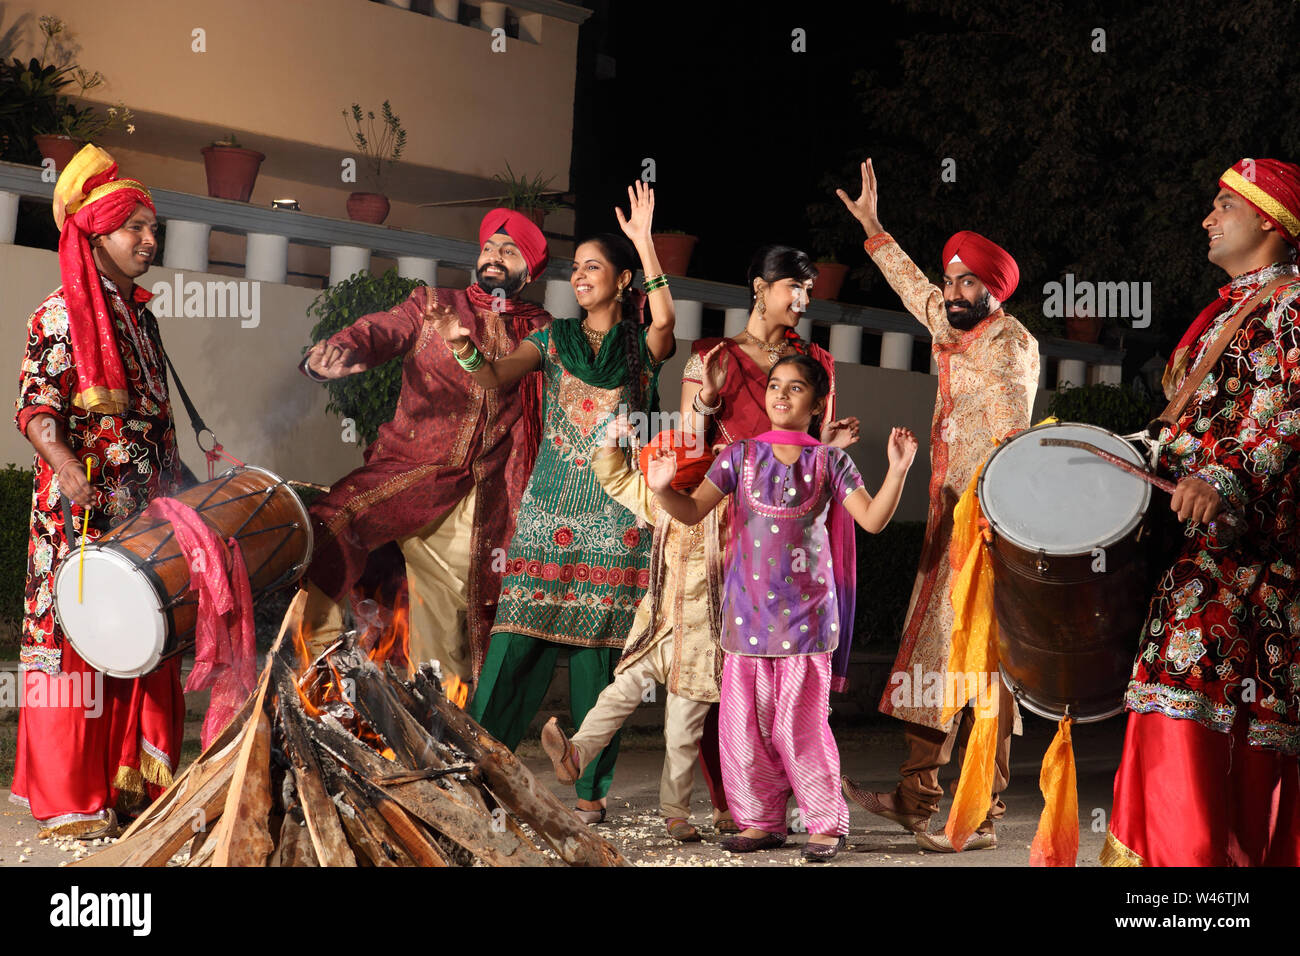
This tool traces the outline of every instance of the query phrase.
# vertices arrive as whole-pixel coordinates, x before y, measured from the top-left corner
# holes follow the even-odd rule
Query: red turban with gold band
[[[1225,171],[1219,180],[1219,185],[1236,192],[1278,229],[1282,237],[1292,246],[1300,249],[1300,166],[1277,160],[1244,158]]]
[[[519,249],[528,266],[530,280],[537,278],[544,270],[549,260],[546,240],[540,229],[527,217],[516,211],[501,207],[490,210],[484,217],[479,228],[479,243],[480,249],[490,236],[500,232],[508,235]]]
[[[54,220],[60,229],[59,256],[63,298],[67,309],[77,380],[73,403],[93,413],[119,415],[128,409],[128,385],[119,350],[112,312],[106,301],[88,237],[107,234],[120,228],[140,203],[156,213],[148,190],[138,181],[117,178],[117,165],[106,151],[88,144],[69,162],[56,183],[53,204]],[[135,301],[147,301],[152,295],[137,286]]]
[[[943,247],[942,262],[945,269],[955,259],[965,264],[999,302],[1005,302],[1014,293],[1019,281],[1019,270],[1016,261],[1006,250],[979,234],[971,231],[960,231],[952,236]]]

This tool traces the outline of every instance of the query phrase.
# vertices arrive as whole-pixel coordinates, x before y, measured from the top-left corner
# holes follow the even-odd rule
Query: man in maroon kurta
[[[510,210],[494,209],[482,220],[475,281],[467,290],[416,288],[407,300],[386,313],[369,314],[311,349],[300,368],[318,382],[365,370],[404,355],[401,391],[396,413],[365,452],[366,464],[342,478],[311,509],[316,540],[309,578],[308,624],[312,627],[311,646],[319,651],[337,634],[341,619],[339,607],[363,573],[370,551],[396,540],[406,556],[410,588],[412,658],[439,658],[444,672],[470,683],[481,667],[500,589],[501,556],[513,533],[514,517],[537,451],[540,415],[540,382],[535,374],[510,387],[485,391],[464,371],[423,316],[430,297],[457,310],[480,351],[491,360],[510,354],[526,336],[552,321],[546,310],[517,298],[519,291],[546,268],[546,241],[532,221]]]

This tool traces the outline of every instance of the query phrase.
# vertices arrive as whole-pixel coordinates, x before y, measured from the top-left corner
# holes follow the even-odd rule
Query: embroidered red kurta
[[[414,532],[446,514],[477,485],[467,615],[474,674],[480,671],[501,587],[501,560],[494,560],[494,551],[503,556],[513,534],[516,511],[536,458],[536,405],[531,422],[524,413],[524,397],[530,389],[539,395],[540,381],[535,373],[510,386],[485,391],[459,365],[435,330],[421,318],[429,288],[421,286],[391,311],[365,316],[328,340],[353,352],[356,360],[372,367],[403,355],[401,392],[395,415],[365,452],[365,465],[335,482],[331,491],[311,506],[317,540],[309,577],[329,596],[339,601],[363,573],[368,553],[381,545]],[[549,313],[523,302],[518,314],[474,307],[464,290],[437,289],[438,303],[455,308],[480,351],[492,361],[510,354],[526,336],[550,323]]]
[[[930,437],[931,474],[926,529],[920,563],[893,672],[910,676],[919,664],[923,674],[947,674],[954,614],[949,592],[957,569],[949,555],[953,525],[953,509],[980,464],[1009,433],[1028,427],[1038,383],[1039,355],[1036,339],[1015,319],[999,309],[968,331],[957,330],[948,321],[942,293],[891,238],[884,234],[870,255],[910,313],[932,334],[932,354],[938,366],[938,390]],[[942,701],[918,703],[921,694],[905,695],[901,704],[893,701],[898,682],[891,681],[878,706],[882,713],[939,730],[946,729],[941,722]]]

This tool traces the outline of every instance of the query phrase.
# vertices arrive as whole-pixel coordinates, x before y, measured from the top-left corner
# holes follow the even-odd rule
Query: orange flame
[[[464,709],[468,698],[469,684],[463,681],[455,674],[449,674],[444,677],[442,684],[443,690],[448,700],[460,709]]]

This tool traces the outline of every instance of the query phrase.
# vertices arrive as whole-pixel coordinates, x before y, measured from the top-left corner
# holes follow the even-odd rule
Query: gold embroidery
[[[1108,830],[1106,840],[1099,857],[1100,863],[1105,866],[1116,867],[1143,867],[1147,865],[1143,858],[1122,843]]]

